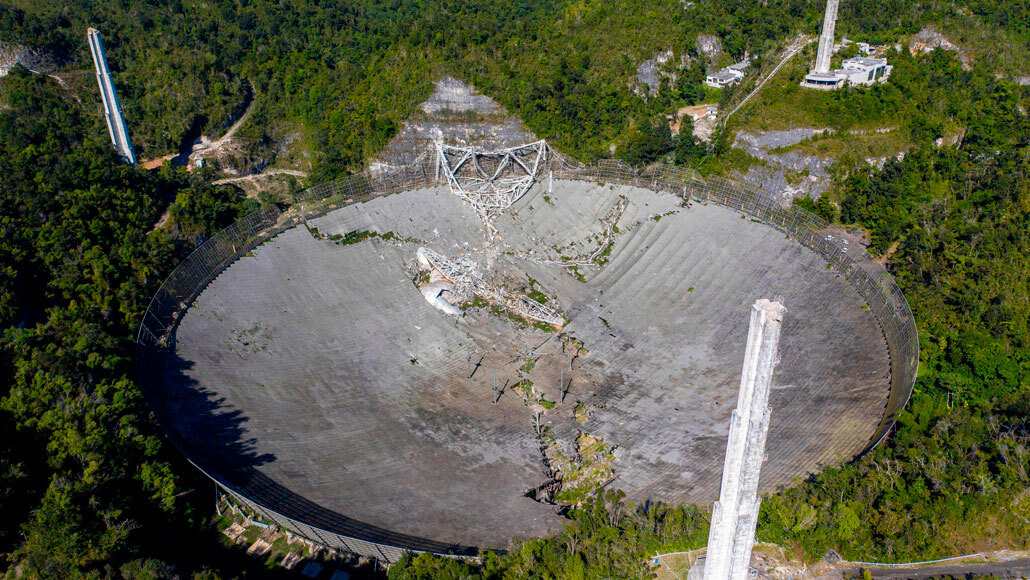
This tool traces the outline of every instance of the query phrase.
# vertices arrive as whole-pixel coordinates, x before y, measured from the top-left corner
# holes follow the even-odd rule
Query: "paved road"
[[[934,578],[970,578],[976,576],[988,576],[1007,579],[1030,578],[1030,558],[1003,562],[975,564],[953,564],[913,569],[885,568],[867,568],[875,580],[922,580]],[[853,572],[858,572],[861,568],[853,568]]]

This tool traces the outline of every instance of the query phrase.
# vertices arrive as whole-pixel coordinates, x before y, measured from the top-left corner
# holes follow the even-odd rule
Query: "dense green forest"
[[[0,446],[0,546],[8,555],[7,563],[28,577],[68,578],[89,570],[101,575],[101,567],[115,565],[143,542],[158,540],[164,527],[183,531],[201,521],[185,495],[194,483],[182,481],[193,476],[165,446],[134,383],[135,371],[132,331],[156,281],[200,238],[231,222],[248,205],[227,188],[213,189],[181,172],[148,173],[125,165],[114,154],[100,118],[87,113],[52,80],[15,69],[0,85],[0,97],[11,109],[0,112],[0,212],[2,216],[0,316],[4,388],[0,406]],[[178,226],[170,230],[151,230],[168,202],[176,213]]]
[[[582,159],[608,155],[610,146],[629,147],[662,114],[694,100],[697,86],[675,86],[670,77],[654,98],[639,98],[634,90],[636,66],[666,49],[675,53],[668,67],[698,80],[705,66],[723,65],[750,54],[759,68],[798,32],[817,33],[824,3],[818,0],[725,1],[688,3],[677,0],[614,2],[562,0],[466,3],[455,0],[374,2],[370,0],[215,2],[180,0],[175,2],[91,0],[87,2],[8,0],[0,4],[0,40],[25,44],[50,54],[72,81],[88,85],[91,63],[83,38],[87,25],[100,27],[140,159],[174,152],[184,138],[225,128],[238,115],[249,85],[255,88],[259,106],[242,133],[258,156],[275,157],[277,142],[299,143],[319,180],[356,170],[393,135],[415,105],[428,96],[433,78],[445,71],[469,81],[526,121],[533,131]],[[891,42],[930,23],[949,31],[949,22],[963,22],[959,30],[977,32],[966,48],[989,71],[1027,71],[1027,10],[1023,2],[948,4],[875,0],[842,5],[839,28],[855,38]],[[713,62],[706,62],[696,47],[699,32],[716,36],[725,51]]]
[[[48,51],[64,84],[17,68],[0,81],[0,402],[0,570],[30,578],[114,577],[163,578],[172,574],[232,577],[249,572],[247,560],[221,551],[209,526],[210,490],[160,436],[134,382],[133,337],[141,312],[159,282],[197,243],[257,205],[230,188],[210,186],[213,175],[165,167],[152,173],[123,165],[111,150],[96,96],[84,34],[89,24],[101,28],[140,157],[172,153],[186,137],[227,127],[253,85],[258,105],[242,134],[259,154],[294,135],[311,156],[315,181],[352,172],[385,145],[441,73],[466,78],[563,150],[586,160],[615,153],[638,165],[663,157],[685,165],[731,157],[726,133],[710,147],[669,134],[664,114],[697,100],[702,68],[752,54],[759,71],[796,32],[816,33],[823,2],[801,0],[705,2],[431,1],[84,2],[0,0],[0,39]],[[965,71],[952,53],[897,57],[896,77],[887,86],[802,96],[788,82],[765,93],[728,127],[763,124],[785,101],[806,112],[803,120],[840,129],[898,123],[912,145],[906,156],[879,169],[850,161],[830,194],[810,206],[831,219],[869,231],[872,252],[883,255],[912,304],[921,335],[921,371],[913,400],[889,440],[872,453],[766,498],[757,535],[812,561],[832,548],[851,560],[927,558],[1001,547],[1027,548],[1030,513],[1030,240],[1030,128],[1027,90],[995,75],[1027,61],[1028,8],[1022,2],[906,3],[882,1],[840,7],[847,34],[887,42],[931,23],[1018,50],[977,52],[978,64]],[[391,569],[396,578],[637,577],[644,573],[648,553],[703,546],[708,534],[705,508],[629,504],[616,492],[605,492],[571,512],[567,528],[553,537],[525,542],[506,554],[487,554],[482,566],[420,555]],[[680,82],[668,82],[651,98],[638,96],[633,83],[637,65],[663,50],[673,50]],[[717,35],[725,50],[718,63],[706,63],[694,44],[699,32]],[[955,145],[937,147],[937,136],[959,134]],[[153,227],[167,211],[168,226]]]

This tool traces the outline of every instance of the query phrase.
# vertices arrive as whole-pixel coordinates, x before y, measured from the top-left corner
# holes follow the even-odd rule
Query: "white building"
[[[738,71],[732,71],[728,69],[724,69],[716,72],[708,74],[705,81],[705,84],[714,88],[722,88],[734,84],[744,77],[744,74]]]
[[[859,52],[867,56],[870,56],[877,52],[882,47],[863,42],[857,43]]]
[[[884,58],[855,57],[844,60],[840,69],[830,71],[830,61],[834,46],[833,37],[839,0],[827,0],[827,4],[819,44],[815,66],[802,83],[802,87],[826,90],[841,88],[847,84],[869,85],[886,80],[892,68]],[[859,48],[864,52],[870,48],[867,44],[864,49],[860,44]]]
[[[733,64],[726,68],[729,70],[738,71],[743,75],[745,70],[750,67],[750,62],[749,58],[747,58],[739,62]]]
[[[812,72],[807,75],[802,85],[808,88],[828,90],[841,88],[847,85],[870,85],[886,81],[893,67],[887,64],[887,60],[883,58],[856,57],[843,60],[841,68],[825,73]]]
[[[854,57],[842,61],[842,68],[833,72],[839,76],[844,76],[847,83],[852,84],[871,85],[877,82],[884,82],[888,77],[893,67],[887,64],[887,58]]]
[[[749,60],[744,60],[716,72],[708,74],[704,84],[714,88],[722,88],[733,84],[743,79],[745,75],[745,71],[750,65]]]

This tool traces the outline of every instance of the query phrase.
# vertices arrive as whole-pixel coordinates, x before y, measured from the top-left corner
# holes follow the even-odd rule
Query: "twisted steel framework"
[[[436,141],[437,161],[437,175],[442,172],[452,192],[472,205],[478,214],[487,222],[510,207],[530,189],[547,157],[548,148],[544,139],[536,142],[511,148],[489,151],[479,150],[474,147],[457,147],[446,145],[441,141]]]
[[[905,297],[893,277],[864,253],[848,252],[848,246],[831,233],[829,222],[796,206],[782,207],[774,197],[733,181],[714,177],[704,180],[686,168],[657,164],[641,172],[618,160],[601,160],[595,165],[585,165],[558,154],[544,145],[540,155],[554,178],[634,186],[673,194],[702,203],[714,203],[732,209],[781,231],[817,253],[865,299],[884,335],[890,357],[891,387],[886,408],[866,451],[881,443],[909,399],[917,373],[919,348],[915,322]],[[426,154],[411,164],[386,171],[367,171],[311,187],[294,197],[295,207],[285,213],[272,204],[249,214],[205,241],[174,269],[158,289],[142,317],[137,337],[137,365],[142,386],[160,390],[168,351],[174,351],[176,326],[192,302],[215,277],[239,258],[277,234],[341,207],[404,191],[441,185]],[[303,537],[335,549],[395,561],[408,551],[470,557],[478,554],[474,547],[460,546],[397,533],[357,521],[307,500],[252,468],[222,473],[217,466],[195,464],[219,489],[262,518]],[[186,445],[173,430],[165,430],[170,440],[185,454]]]
[[[503,306],[507,311],[529,319],[535,320],[561,328],[565,322],[564,317],[556,311],[524,295],[511,295],[488,284],[479,273],[474,264],[466,265],[442,255],[428,248],[420,247],[417,252],[436,270],[454,285],[457,292],[467,297],[475,295],[481,296],[493,303]]]

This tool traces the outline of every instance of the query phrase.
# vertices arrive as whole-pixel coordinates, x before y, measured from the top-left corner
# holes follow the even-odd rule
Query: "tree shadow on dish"
[[[146,400],[170,441],[196,465],[213,476],[231,481],[249,469],[275,461],[274,455],[256,452],[256,439],[247,436],[246,424],[248,419],[242,411],[229,405],[223,397],[188,375],[193,363],[182,358],[173,351],[140,347],[137,358],[139,378]]]
[[[148,403],[170,441],[200,470],[253,505],[258,514],[294,530],[311,539],[335,548],[390,559],[386,552],[402,549],[470,556],[479,554],[475,547],[458,545],[395,532],[353,519],[328,509],[297,494],[262,473],[260,467],[275,460],[275,455],[256,452],[256,439],[248,438],[245,426],[248,419],[243,412],[228,405],[224,398],[190,377],[188,372],[194,365],[170,350],[138,345],[137,356],[139,380]]]

